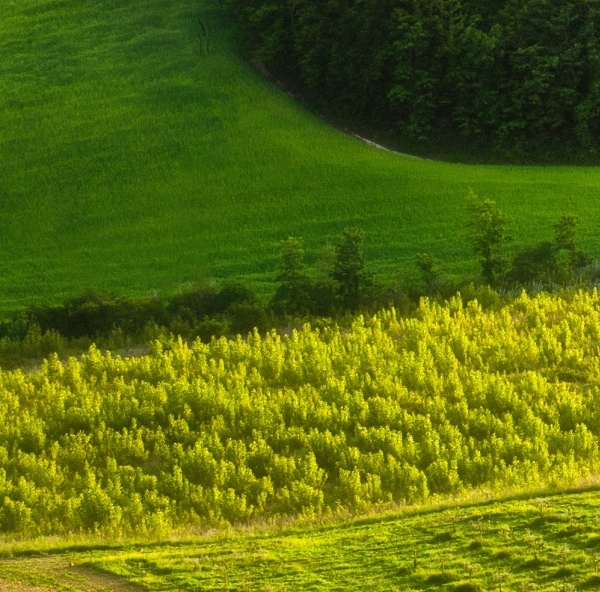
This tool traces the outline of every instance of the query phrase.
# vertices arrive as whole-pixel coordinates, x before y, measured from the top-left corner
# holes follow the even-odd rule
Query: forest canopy
[[[499,160],[596,162],[600,124],[600,1],[593,0],[226,0],[230,13],[240,27],[245,50],[277,79],[302,93],[305,98],[320,109],[367,126],[405,148],[423,152],[441,150]]]

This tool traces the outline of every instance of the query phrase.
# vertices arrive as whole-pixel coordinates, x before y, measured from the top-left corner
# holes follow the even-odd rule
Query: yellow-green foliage
[[[348,331],[334,327],[318,331],[307,326],[290,334],[214,340],[211,344],[156,343],[150,355],[126,359],[92,349],[79,360],[50,357],[36,373],[10,372],[0,373],[0,530],[24,535],[86,531],[160,533],[180,524],[239,522],[263,516],[307,514],[395,501],[419,502],[434,494],[455,493],[474,486],[537,485],[572,481],[596,470],[599,464],[600,404],[600,295],[583,291],[565,296],[523,296],[498,311],[483,311],[475,301],[464,307],[458,297],[445,306],[423,301],[415,319],[401,319],[390,309],[367,320],[359,317]]]

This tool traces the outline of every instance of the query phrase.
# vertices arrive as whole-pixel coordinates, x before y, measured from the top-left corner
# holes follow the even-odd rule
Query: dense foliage
[[[464,307],[459,297],[444,306],[423,301],[416,318],[400,320],[392,309],[368,319],[357,318],[350,331],[332,327],[319,331],[307,327],[289,334],[213,340],[210,344],[156,343],[150,355],[126,359],[92,349],[80,359],[50,357],[36,373],[17,371],[0,373],[0,531],[28,534],[76,531],[161,532],[179,524],[238,522],[265,516],[311,513],[389,502],[419,502],[434,494],[454,493],[477,486],[538,484],[575,480],[598,469],[600,425],[600,294],[582,291],[565,297],[524,295],[499,310],[483,311],[475,301]]]
[[[391,131],[408,149],[440,150],[440,144],[474,155],[484,153],[511,160],[566,159],[596,161],[600,126],[600,50],[599,46],[600,6],[596,0],[348,0],[228,0],[230,11],[240,25],[248,50],[275,75],[301,87],[307,96],[334,113],[376,124],[382,130]]]

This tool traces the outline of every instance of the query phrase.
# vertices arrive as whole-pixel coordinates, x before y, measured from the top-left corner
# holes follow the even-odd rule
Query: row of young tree
[[[367,304],[368,297],[373,295],[373,276],[367,269],[363,247],[364,233],[360,228],[348,228],[343,231],[342,238],[328,257],[326,248],[326,255],[321,262],[321,274],[316,276],[310,273],[304,261],[304,251],[301,238],[290,237],[282,243],[279,272],[275,278],[278,286],[270,304],[271,309],[278,314],[305,315],[309,314],[327,316],[336,311],[354,312],[362,305]]]
[[[471,292],[470,284],[482,284],[496,290],[512,291],[529,288],[553,290],[557,288],[584,284],[591,285],[600,278],[600,268],[592,257],[577,247],[577,216],[564,212],[552,227],[554,238],[523,248],[511,254],[508,248],[513,239],[510,233],[508,218],[493,200],[481,200],[471,191],[467,204],[469,215],[465,236],[480,264],[481,276],[454,281],[444,276],[436,260],[424,252],[414,259],[419,276],[407,279],[395,286],[378,286],[367,267],[363,249],[364,233],[359,229],[346,229],[341,240],[335,248],[333,260],[321,267],[329,270],[327,274],[311,273],[304,263],[302,241],[297,238],[290,238],[282,244],[279,275],[275,278],[279,285],[269,306],[279,314],[302,315],[316,315],[342,311],[354,312],[360,308],[372,308],[392,302],[399,305],[399,295],[417,301],[422,295],[448,297],[459,291]]]
[[[404,149],[435,154],[442,147],[450,151],[514,161],[573,160],[596,163],[600,125],[600,6],[593,0],[258,0],[227,0],[228,10],[239,27],[246,51],[278,78],[299,91],[320,110],[371,125],[390,138],[396,139]]]
[[[166,300],[154,297],[132,298],[89,292],[58,305],[31,307],[0,324],[0,360],[5,366],[23,359],[88,347],[92,341],[111,349],[146,343],[166,333],[207,341],[214,337],[249,333],[256,329],[264,333],[273,327],[298,326],[307,319],[352,317],[357,311],[374,311],[391,304],[404,314],[413,314],[422,296],[448,299],[460,291],[465,302],[475,298],[497,305],[501,299],[498,292],[518,293],[522,288],[553,291],[559,287],[594,286],[600,278],[600,266],[577,246],[577,217],[564,212],[553,226],[553,238],[523,248],[512,255],[509,251],[511,240],[508,219],[495,202],[471,195],[468,201],[469,215],[465,236],[481,266],[481,277],[448,278],[435,259],[426,253],[416,257],[414,270],[392,285],[379,281],[369,269],[364,250],[365,233],[359,228],[346,228],[334,245],[326,244],[314,266],[306,265],[302,238],[291,237],[282,242],[278,270],[274,275],[275,291],[268,302],[261,301],[250,287],[237,283],[205,285],[181,292]]]

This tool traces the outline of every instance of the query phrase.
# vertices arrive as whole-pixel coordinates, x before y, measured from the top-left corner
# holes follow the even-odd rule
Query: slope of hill
[[[540,591],[565,591],[597,589],[600,584],[600,541],[597,524],[600,496],[595,491],[464,505],[434,506],[416,512],[405,512],[327,525],[318,524],[243,532],[237,531],[163,543],[113,544],[42,544],[10,548],[14,558],[0,559],[0,589],[36,592],[107,590],[209,590],[282,592],[287,591],[352,591],[367,587],[372,591],[433,590],[476,592],[481,590]]]
[[[172,292],[182,285],[211,277],[242,277],[264,293],[274,268],[279,241],[292,235],[305,237],[310,257],[316,257],[321,245],[349,225],[360,225],[367,233],[367,255],[389,278],[418,252],[427,251],[445,261],[451,274],[474,269],[461,231],[466,217],[463,205],[468,188],[496,201],[515,218],[517,241],[545,236],[545,229],[564,209],[582,215],[582,247],[600,255],[592,234],[600,221],[596,200],[600,179],[598,169],[461,166],[415,160],[373,149],[331,128],[265,81],[235,54],[218,0],[104,0],[25,0],[3,3],[0,12],[0,121],[0,313],[34,301],[54,302],[88,287],[125,293]]]

